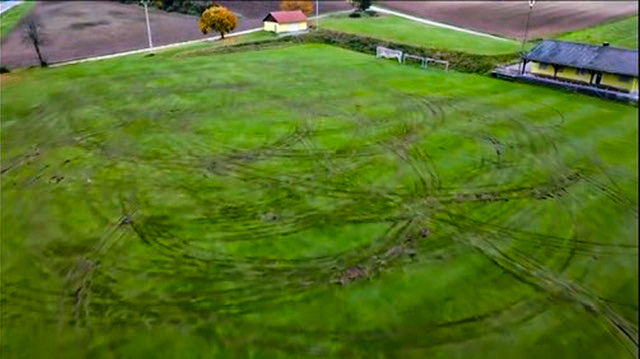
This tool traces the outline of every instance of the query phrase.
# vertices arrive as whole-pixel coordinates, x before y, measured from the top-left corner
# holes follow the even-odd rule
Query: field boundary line
[[[422,18],[410,15],[396,11],[387,9],[374,5],[368,7],[374,11],[388,14],[400,17],[421,23],[430,25],[449,29],[457,31],[490,38],[503,41],[514,41],[509,39],[485,33],[475,31],[459,27]]]

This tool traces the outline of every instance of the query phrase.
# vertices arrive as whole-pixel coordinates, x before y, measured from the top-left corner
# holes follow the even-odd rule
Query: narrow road
[[[15,0],[17,1],[6,1],[0,2],[0,14],[2,14],[12,8],[22,3],[24,1],[19,1]]]
[[[512,41],[512,40],[488,34],[450,25],[429,20],[413,16],[399,12],[379,7],[379,6],[371,5],[370,9],[377,12],[384,13],[396,16],[401,17],[414,21],[430,25],[449,29],[457,31],[490,38],[503,41]]]

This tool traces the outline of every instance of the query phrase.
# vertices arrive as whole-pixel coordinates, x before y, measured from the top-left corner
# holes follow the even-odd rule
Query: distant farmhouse
[[[538,77],[569,82],[638,95],[638,55],[637,51],[611,47],[607,42],[600,46],[551,40],[544,40],[522,58],[523,64],[521,72],[523,75],[527,64],[530,63],[530,74]]]
[[[275,11],[270,13],[263,19],[264,25],[264,30],[277,33],[292,32],[307,30],[307,17],[300,9],[295,11]]]

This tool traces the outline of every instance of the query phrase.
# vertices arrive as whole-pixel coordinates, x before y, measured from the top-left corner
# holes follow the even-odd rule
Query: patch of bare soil
[[[379,4],[390,9],[433,20],[483,32],[515,38],[522,39],[524,35],[526,20],[529,9],[528,1],[384,1]],[[540,38],[588,27],[629,16],[638,13],[638,3],[634,1],[537,1],[531,13],[528,31],[528,38]]]

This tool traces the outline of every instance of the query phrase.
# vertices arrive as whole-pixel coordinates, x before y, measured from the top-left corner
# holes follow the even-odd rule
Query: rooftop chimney
[[[603,42],[602,46],[605,47],[609,46],[609,42]]]

